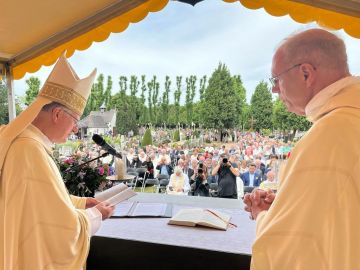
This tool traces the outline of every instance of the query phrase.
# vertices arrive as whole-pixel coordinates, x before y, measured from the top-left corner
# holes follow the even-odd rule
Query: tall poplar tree
[[[272,129],[272,95],[267,83],[262,80],[257,86],[251,98],[251,127],[257,131],[259,131],[262,129]]]
[[[157,122],[157,114],[158,100],[159,88],[160,86],[155,75],[154,75],[152,80],[148,83],[149,97],[148,102],[149,100],[149,111],[150,119],[151,123],[156,124]]]
[[[186,99],[185,103],[187,114],[187,122],[189,126],[191,125],[193,118],[193,103],[195,95],[197,77],[193,75],[190,75],[192,76],[186,78]]]
[[[107,109],[107,110],[111,109],[110,105],[112,88],[112,80],[111,76],[108,76],[107,79],[107,85],[106,89],[104,93],[104,102],[105,106]]]
[[[176,89],[174,93],[174,102],[175,112],[175,116],[176,126],[179,122],[180,118],[180,98],[181,96],[182,76],[177,76],[176,79]]]
[[[162,107],[162,121],[168,124],[169,112],[169,95],[170,91],[171,81],[169,76],[166,76],[165,79],[164,87],[165,89],[163,93],[162,100],[161,109]]]
[[[148,122],[148,108],[146,106],[146,101],[145,94],[147,89],[146,86],[146,77],[147,76],[143,75],[141,77],[141,102],[143,105],[143,109],[140,121],[141,124],[144,124]]]
[[[205,90],[206,88],[207,76],[205,75],[200,79],[199,88],[199,95],[200,101],[203,101],[204,97]]]

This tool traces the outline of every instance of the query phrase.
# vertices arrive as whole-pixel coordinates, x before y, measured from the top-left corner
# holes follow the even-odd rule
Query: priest
[[[65,186],[60,173],[52,155],[52,143],[64,143],[71,132],[77,132],[77,123],[85,107],[96,72],[96,69],[87,77],[80,80],[63,54],[58,60],[35,101],[16,118],[7,125],[0,127],[0,210],[1,214],[0,221],[0,269],[18,270],[27,269],[64,269],[79,270],[84,268],[89,248],[90,238],[99,228],[102,220],[111,216],[114,208],[106,203],[99,203],[95,198],[82,198],[70,196]]]

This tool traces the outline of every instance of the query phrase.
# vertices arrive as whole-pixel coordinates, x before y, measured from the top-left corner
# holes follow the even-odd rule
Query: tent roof
[[[11,1],[3,1],[1,9],[0,40],[0,61],[7,63],[12,67],[14,79],[20,79],[28,72],[35,72],[43,65],[52,65],[63,51],[67,51],[66,56],[70,57],[77,50],[85,50],[95,41],[99,42],[107,39],[111,32],[122,32],[128,27],[129,23],[136,23],[145,18],[149,12],[157,12],[166,6],[169,0],[75,0],[64,0],[60,1],[54,0],[33,0],[29,1],[13,0]]]
[[[128,27],[129,23],[136,23],[145,18],[149,12],[155,12],[164,8],[169,0],[64,0],[60,1],[52,0],[33,0],[29,1],[17,0],[3,1],[1,9],[0,40],[0,61],[9,65],[12,69],[14,79],[20,79],[28,72],[35,72],[43,65],[52,65],[63,51],[67,51],[67,57],[72,56],[75,50],[85,50],[95,41],[99,42],[105,40],[113,32],[122,32]],[[276,0],[223,0],[227,2],[239,2],[244,6],[251,9],[263,8],[270,14],[274,16],[283,16],[288,14],[296,21],[302,23],[316,22],[320,25],[334,29],[344,29],[347,34],[360,39],[360,4],[359,0]]]
[[[263,8],[268,13],[274,16],[280,16],[289,15],[294,20],[300,23],[306,23],[315,22],[320,26],[336,30],[343,29],[348,34],[356,38],[360,38],[360,0],[277,0],[259,0],[255,1],[251,0],[223,0],[226,2],[235,2],[239,1],[244,6],[250,9],[256,9]]]

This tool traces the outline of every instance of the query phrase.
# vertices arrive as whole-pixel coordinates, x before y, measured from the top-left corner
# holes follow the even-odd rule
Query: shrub
[[[149,127],[145,132],[143,137],[141,145],[142,147],[146,147],[148,145],[152,145],[153,143],[152,139],[151,130]]]
[[[180,133],[178,129],[174,132],[173,141],[176,142],[180,141]]]

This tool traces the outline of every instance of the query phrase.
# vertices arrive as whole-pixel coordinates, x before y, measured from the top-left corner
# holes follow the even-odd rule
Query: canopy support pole
[[[7,88],[8,98],[8,104],[9,118],[9,122],[15,118],[16,117],[15,100],[14,87],[13,80],[13,76],[12,71],[9,64],[7,63],[5,63],[6,79]]]

